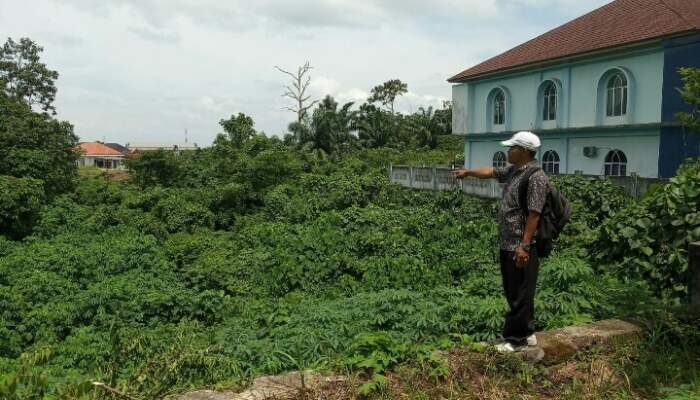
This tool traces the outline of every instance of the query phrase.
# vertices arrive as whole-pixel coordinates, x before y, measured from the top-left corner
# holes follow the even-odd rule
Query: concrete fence
[[[475,178],[455,179],[451,176],[455,169],[448,167],[436,167],[420,166],[392,165],[390,169],[390,180],[407,188],[435,190],[451,190],[457,188],[467,194],[479,197],[496,199],[501,197],[503,185],[494,180],[482,180]],[[612,183],[623,188],[628,194],[634,197],[640,197],[650,189],[651,185],[661,181],[657,179],[643,178],[636,176],[626,176],[624,177],[607,177]],[[598,178],[596,176],[581,175],[591,179]]]

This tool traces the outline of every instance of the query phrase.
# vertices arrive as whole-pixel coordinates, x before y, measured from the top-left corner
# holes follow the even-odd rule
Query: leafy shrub
[[[497,234],[493,202],[466,197],[458,190],[446,192],[410,191],[388,182],[385,168],[391,160],[445,156],[445,152],[414,153],[380,149],[333,157],[301,149],[287,149],[274,140],[256,136],[236,148],[224,144],[172,158],[178,165],[178,179],[112,183],[100,177],[82,177],[73,193],[56,197],[41,209],[33,235],[15,243],[0,237],[0,372],[16,373],[21,368],[20,355],[47,346],[55,355],[34,369],[51,377],[48,388],[52,396],[87,379],[98,379],[126,393],[152,398],[192,385],[239,385],[257,375],[325,364],[360,369],[373,384],[381,384],[384,369],[415,357],[433,366],[437,377],[445,368],[432,351],[455,343],[496,338],[500,333],[506,308],[499,276]],[[612,212],[628,201],[601,181],[571,182],[569,191],[581,184],[594,189],[579,190],[576,206],[580,212],[562,241],[562,248],[543,264],[537,304],[538,324],[543,329],[629,312],[629,298],[641,305],[650,295],[643,285],[596,272],[579,253],[595,239],[597,219],[606,220],[607,212],[588,208],[596,190],[603,191]]]
[[[176,194],[174,194],[160,200],[153,209],[153,214],[162,221],[166,229],[170,232],[181,232],[179,231],[191,232],[199,228],[205,228],[212,229],[214,226],[215,216],[207,207],[199,203],[190,200]]]
[[[39,218],[35,228],[35,235],[42,237],[51,237],[62,233],[86,231],[90,228],[84,225],[89,219],[92,213],[91,208],[75,203],[68,194],[56,198],[41,210]]]
[[[677,176],[671,179],[669,183],[651,192],[638,203],[634,203],[614,214],[601,225],[595,248],[595,258],[600,262],[613,265],[621,276],[642,278],[650,282],[657,293],[676,298],[685,296],[687,292],[687,251],[689,243],[700,239],[700,161],[696,160],[685,164],[679,170]]]
[[[173,152],[160,149],[159,150],[142,152],[127,159],[126,164],[130,171],[132,179],[138,184],[142,186],[165,185],[167,186],[176,184],[182,173],[182,160]]]
[[[64,193],[73,189],[77,175],[76,161],[79,155],[74,149],[77,145],[77,138],[74,134],[72,125],[68,122],[56,120],[46,113],[38,113],[33,111],[30,105],[16,99],[9,97],[3,90],[0,94],[0,175],[41,180],[43,192],[49,197]]]
[[[631,202],[631,198],[625,194],[622,188],[613,184],[608,180],[602,177],[589,178],[578,175],[559,175],[551,178],[556,187],[571,201],[580,204],[573,215],[574,219],[577,215],[583,215],[586,219],[587,224],[591,227],[596,226],[611,214],[621,209]]]
[[[123,201],[124,191],[119,184],[109,182],[101,175],[93,177],[85,178],[79,180],[73,193],[73,198],[75,202],[83,205],[94,206],[106,204],[107,205],[114,205],[119,204]]]
[[[44,200],[43,182],[39,180],[30,178],[18,178],[0,175],[0,231],[12,238],[18,238],[27,235],[31,230],[35,222],[38,217],[39,211]]]

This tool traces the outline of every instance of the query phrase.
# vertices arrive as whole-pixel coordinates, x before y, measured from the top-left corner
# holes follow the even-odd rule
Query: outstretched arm
[[[494,167],[482,167],[484,168],[466,169],[461,169],[454,172],[454,177],[460,179],[467,177],[475,177],[481,179],[488,179],[494,177]]]

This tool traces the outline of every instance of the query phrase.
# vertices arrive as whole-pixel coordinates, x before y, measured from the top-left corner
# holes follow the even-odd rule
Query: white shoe
[[[496,345],[495,348],[498,352],[505,353],[514,352],[520,349],[520,347],[517,347],[508,342],[504,342]]]
[[[530,346],[537,346],[537,339],[534,333],[528,337],[527,338],[527,345]]]

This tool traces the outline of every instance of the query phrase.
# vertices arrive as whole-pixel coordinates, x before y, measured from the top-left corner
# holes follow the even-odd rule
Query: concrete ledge
[[[210,390],[202,390],[185,394],[176,398],[180,400],[275,400],[294,399],[299,398],[301,393],[318,389],[328,385],[345,381],[345,377],[333,376],[325,376],[313,371],[305,371],[303,374],[297,371],[288,374],[273,376],[264,376],[255,379],[251,388],[241,393],[237,393],[230,391],[219,392]]]
[[[611,319],[580,326],[573,326],[555,330],[541,332],[536,334],[538,345],[534,347],[529,347],[522,351],[524,358],[532,362],[541,362],[547,364],[554,364],[562,362],[579,352],[593,347],[610,345],[614,340],[634,340],[639,338],[644,330],[635,324],[617,319]]]

